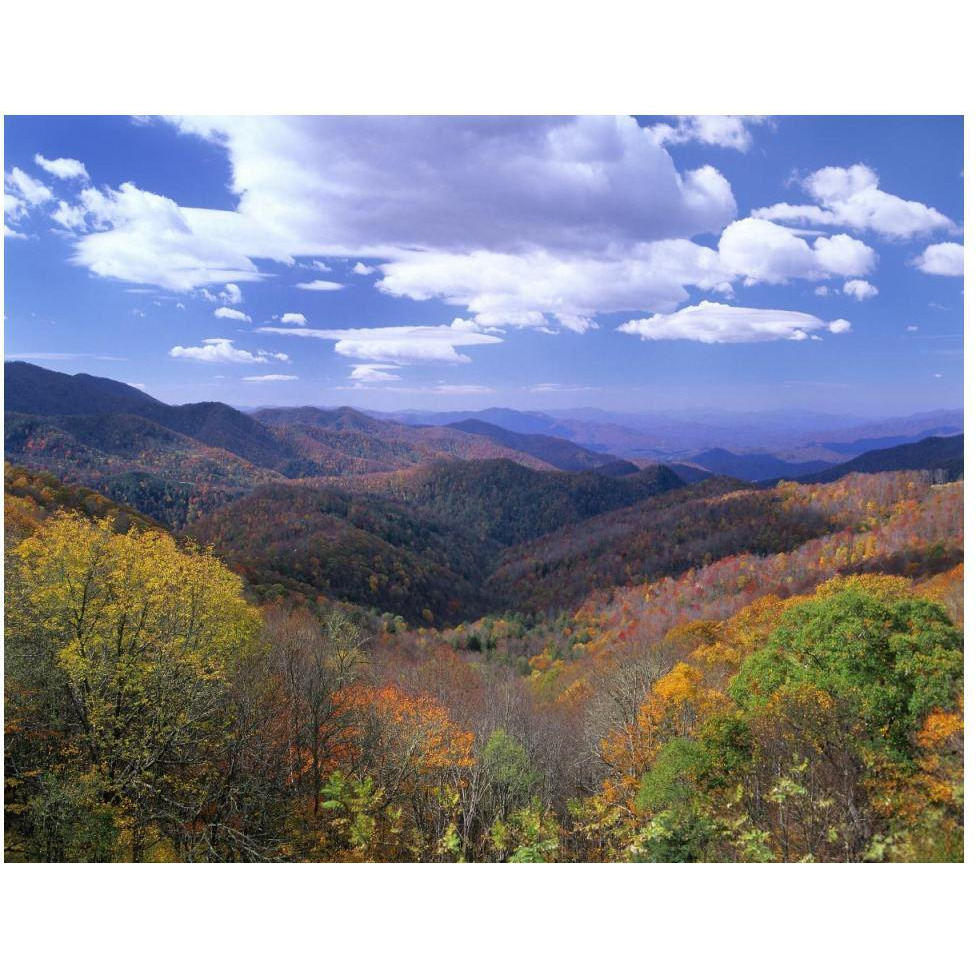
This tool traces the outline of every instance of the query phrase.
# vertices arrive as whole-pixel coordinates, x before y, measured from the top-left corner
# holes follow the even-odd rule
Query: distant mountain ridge
[[[604,468],[610,465],[626,463],[614,455],[594,452],[564,438],[538,433],[530,434],[514,432],[481,420],[470,419],[446,425],[451,428],[486,437],[495,442],[537,458],[563,471],[580,471]]]
[[[201,514],[259,486],[279,480],[396,470],[436,460],[502,458],[539,470],[553,469],[549,463],[480,435],[447,428],[420,428],[377,419],[348,407],[325,411],[313,407],[268,409],[249,415],[217,401],[170,406],[125,383],[81,373],[70,375],[21,362],[5,363],[5,451],[9,460],[36,469],[49,470],[63,480],[84,483],[122,503],[135,505],[170,526],[181,527]]]
[[[754,482],[781,478],[792,479],[823,470],[831,466],[829,462],[819,461],[797,462],[784,461],[770,454],[751,454],[739,455],[720,448],[716,448],[693,456],[687,460],[718,475],[723,475]]]
[[[853,472],[870,473],[919,470],[943,472],[946,481],[954,481],[962,478],[964,470],[964,434],[948,437],[930,437],[917,442],[867,452],[847,462],[799,479],[802,483],[824,483],[838,480]]]

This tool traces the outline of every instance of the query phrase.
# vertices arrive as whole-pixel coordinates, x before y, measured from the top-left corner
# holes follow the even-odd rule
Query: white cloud
[[[927,274],[943,276],[961,276],[964,271],[964,249],[963,245],[951,242],[929,245],[921,255],[912,262],[915,267]]]
[[[131,183],[123,183],[119,190],[86,188],[79,195],[87,232],[76,243],[72,262],[87,268],[96,275],[138,284],[148,284],[174,291],[188,291],[203,285],[227,282],[230,277],[242,281],[256,281],[263,277],[247,254],[248,249],[268,258],[288,258],[286,252],[266,253],[274,249],[270,244],[249,249],[246,229],[238,226],[238,215],[231,212],[211,211],[182,208],[168,198],[142,190]]]
[[[353,367],[350,372],[349,379],[356,382],[364,383],[382,383],[394,381],[398,381],[402,378],[392,371],[402,368],[396,365],[382,364],[360,364]]]
[[[879,294],[879,289],[867,281],[863,280],[855,279],[845,282],[842,289],[845,294],[854,298],[858,301],[861,301],[875,297]]]
[[[752,141],[752,136],[748,126],[762,124],[767,120],[763,116],[679,116],[676,125],[660,124],[652,128],[652,132],[661,144],[694,142],[726,148],[731,148],[744,152],[750,148]]]
[[[40,154],[35,154],[34,163],[50,174],[60,179],[88,179],[88,174],[84,164],[75,159],[67,158],[47,159]]]
[[[825,285],[821,285],[814,289],[814,294],[820,297],[825,297],[829,296],[832,292],[831,288]]]
[[[358,275],[366,276],[374,274],[376,270],[375,268],[367,265],[360,261],[353,266],[351,270],[354,273]]]
[[[280,320],[283,324],[290,324],[303,327],[307,325],[307,321],[305,315],[301,313],[288,312],[281,315]]]
[[[721,264],[728,275],[743,277],[747,285],[758,282],[781,284],[793,278],[816,279],[833,275],[848,276],[864,274],[873,269],[877,258],[874,251],[865,244],[844,234],[815,238],[812,245],[791,230],[765,220],[752,217],[735,222],[725,229],[719,241],[718,252]]]
[[[680,174],[667,151],[631,117],[536,118],[349,117],[188,119],[176,125],[226,147],[232,168],[232,188],[240,199],[236,211],[194,209],[126,183],[116,190],[87,188],[79,195],[85,223],[75,214],[68,218],[83,235],[76,245],[75,261],[98,275],[182,291],[216,283],[260,280],[254,259],[294,263],[295,254],[390,259],[414,251],[523,253],[533,249],[571,255],[598,255],[615,248],[721,229],[736,213],[729,182],[711,166]]]
[[[5,172],[3,202],[5,228],[4,237],[23,238],[27,236],[17,231],[15,227],[31,210],[51,201],[54,196],[46,185],[36,180],[15,166],[9,173]]]
[[[251,317],[242,311],[225,307],[219,307],[212,312],[215,318],[222,319],[226,319],[246,322],[251,323]]]
[[[244,364],[267,363],[271,354],[263,353],[254,354],[234,347],[234,340],[223,338],[209,338],[202,340],[202,346],[194,347],[174,346],[169,353],[170,358],[188,359],[206,363],[239,363]]]
[[[795,231],[761,220],[749,218],[730,224],[723,233],[716,250],[684,240],[662,241],[636,245],[597,256],[562,255],[540,250],[517,254],[482,251],[470,253],[414,252],[381,265],[383,276],[376,286],[387,294],[421,300],[435,298],[464,308],[482,328],[507,326],[544,328],[553,322],[577,332],[592,327],[595,314],[639,311],[670,312],[688,299],[688,285],[731,297],[733,280],[781,284],[797,278],[808,279],[868,274],[876,263],[874,250],[845,234],[816,237],[812,243]]]
[[[919,327],[916,325],[910,325],[906,327],[906,331],[909,332],[915,332],[919,331]]]
[[[4,184],[17,199],[21,200],[27,207],[33,207],[50,201],[54,198],[51,190],[44,184],[36,180],[15,166],[10,173],[5,173]]]
[[[894,239],[904,239],[937,231],[952,232],[956,230],[954,222],[944,214],[919,202],[906,200],[881,190],[878,174],[866,165],[858,164],[848,167],[826,167],[811,174],[801,181],[801,186],[817,205],[799,205],[780,203],[752,211],[754,216],[764,219],[818,226],[845,226],[861,231],[870,230]]]
[[[256,375],[243,377],[244,382],[253,382],[257,383],[272,382],[293,381],[298,379],[296,375],[276,374],[265,374],[263,375]]]
[[[484,251],[462,254],[423,252],[409,254],[382,266],[383,277],[376,286],[387,294],[419,300],[438,298],[447,303],[464,307],[479,325],[486,328],[504,326],[544,328],[551,319],[570,330],[580,332],[592,327],[592,317],[598,313],[640,310],[672,310],[689,297],[684,285],[718,289],[728,279],[715,251],[688,241],[675,240],[648,243],[599,257],[564,255],[538,250],[516,255]]]
[[[335,352],[349,358],[368,360],[380,363],[402,365],[430,363],[470,363],[469,356],[458,352],[459,347],[495,344],[502,341],[499,337],[481,332],[475,323],[458,319],[448,326],[405,326],[335,330],[300,328],[260,327],[257,332],[306,337],[335,342]]]
[[[239,285],[232,283],[226,283],[224,289],[219,293],[218,298],[228,304],[241,304],[243,301],[243,295]]]
[[[343,289],[346,286],[337,282],[326,280],[314,280],[314,281],[300,283],[295,286],[299,289],[313,291],[335,291]]]
[[[86,210],[80,206],[72,206],[60,199],[56,210],[50,214],[51,219],[65,229],[74,232],[83,231],[86,226]]]
[[[227,148],[233,171],[233,190],[241,196],[239,213],[261,224],[285,226],[295,240],[326,245],[294,250],[296,254],[361,256],[395,248],[521,250],[528,243],[544,248],[602,248],[614,242],[663,239],[719,229],[734,215],[734,200],[728,182],[710,166],[682,174],[652,133],[630,117],[589,116],[583,117],[335,116],[331,117],[193,118],[173,120],[178,127]]]
[[[812,332],[826,328],[835,334],[850,330],[850,323],[840,320],[828,323],[810,314],[792,311],[735,307],[706,301],[670,314],[661,313],[644,319],[630,321],[620,326],[617,331],[637,335],[646,340],[681,339],[710,343],[738,343],[783,340],[799,341],[809,338]]]
[[[729,182],[712,166],[681,173],[655,135],[630,117],[390,118],[350,117],[187,119],[174,122],[182,131],[204,137],[227,149],[238,206],[233,212],[189,208],[126,183],[117,190],[84,189],[76,206],[58,211],[61,225],[80,234],[74,260],[98,275],[180,291],[231,281],[254,281],[263,277],[253,262],[259,258],[294,264],[296,254],[356,258],[355,273],[372,273],[368,258],[385,261],[383,288],[392,294],[449,293],[485,328],[509,325],[584,330],[601,311],[671,310],[687,299],[685,283],[729,291],[732,285],[716,272],[714,253],[678,238],[723,228],[736,213]],[[695,131],[715,145],[737,140],[726,122],[697,122]],[[297,285],[305,290],[337,290],[343,285],[323,278]],[[467,261],[466,279],[458,284],[443,281],[443,265],[456,272]],[[530,282],[519,278],[522,270],[549,274]],[[499,267],[508,281],[504,288],[492,286]],[[562,294],[568,282],[574,294]]]
[[[332,270],[331,266],[327,265],[323,262],[319,260],[311,260],[313,261],[299,264],[297,267],[308,270],[314,270],[326,273],[330,272]]]

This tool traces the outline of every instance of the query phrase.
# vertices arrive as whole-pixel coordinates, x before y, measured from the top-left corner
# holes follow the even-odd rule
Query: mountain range
[[[669,463],[599,451],[564,436],[583,420],[497,409],[470,416],[411,416],[411,423],[348,408],[264,408],[248,414],[218,402],[171,406],[123,383],[84,374],[70,376],[23,363],[6,364],[5,445],[7,460],[22,467],[9,482],[24,519],[32,520],[31,507],[53,497],[135,524],[163,524],[210,546],[247,580],[259,598],[324,599],[365,606],[415,622],[454,622],[507,606],[532,611],[571,605],[596,588],[627,585],[739,552],[762,554],[792,548],[835,527],[810,494],[798,508],[790,491],[770,490],[776,482],[829,483],[858,472],[930,471],[941,481],[962,477],[963,435],[932,436],[875,449],[834,464],[824,459],[787,460],[773,452],[686,451]],[[952,418],[927,416],[852,427],[852,441],[828,441],[832,449],[953,428]]]

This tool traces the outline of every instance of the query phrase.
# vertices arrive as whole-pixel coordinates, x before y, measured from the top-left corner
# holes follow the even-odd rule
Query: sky
[[[963,393],[963,132],[962,117],[672,116],[646,117],[7,117],[4,124],[5,358],[120,379],[170,403],[218,400],[238,406],[347,404],[375,410],[600,407],[616,411],[801,410],[880,417],[962,406]]]

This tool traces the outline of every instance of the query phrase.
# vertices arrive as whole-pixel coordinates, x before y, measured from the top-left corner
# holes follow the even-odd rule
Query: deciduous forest
[[[291,481],[261,489],[190,523],[137,507],[23,468],[6,467],[6,858],[29,861],[286,861],[591,862],[948,861],[963,859],[962,484],[924,470],[850,474],[824,483],[758,487],[719,477],[688,486],[666,468],[623,477],[534,471],[507,460],[469,461],[413,469],[360,484]]]

